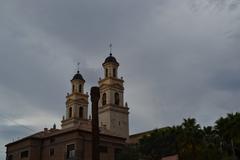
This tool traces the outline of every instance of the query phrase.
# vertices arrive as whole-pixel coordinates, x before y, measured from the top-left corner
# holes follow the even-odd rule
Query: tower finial
[[[80,67],[80,62],[78,62],[77,65],[77,71],[79,74],[79,67],[80,69],[79,65]]]
[[[109,46],[110,52],[110,56],[112,56],[112,43],[110,43]]]

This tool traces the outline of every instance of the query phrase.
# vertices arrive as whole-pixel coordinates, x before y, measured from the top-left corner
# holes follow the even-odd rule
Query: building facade
[[[88,118],[88,113],[89,95],[84,91],[85,80],[78,70],[71,80],[71,93],[66,95],[66,111],[61,122],[61,129],[56,129],[55,125],[50,129],[45,128],[43,131],[37,133],[6,145],[7,151],[6,149],[7,160],[91,160],[92,138],[91,118]],[[126,142],[129,137],[129,124],[128,120],[129,110],[127,103],[124,103],[124,93],[123,78],[118,78],[118,70],[119,64],[115,58],[110,54],[105,60],[102,65],[104,70],[104,78],[99,80],[100,95],[99,106],[99,117],[100,139],[100,145],[99,147],[101,160],[115,160],[117,155]]]

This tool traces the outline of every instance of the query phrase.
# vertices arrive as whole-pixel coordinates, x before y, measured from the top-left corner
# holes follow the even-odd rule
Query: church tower
[[[119,78],[118,75],[118,70],[119,64],[115,58],[116,57],[113,57],[111,52],[110,51],[110,56],[107,57],[102,65],[104,69],[104,78],[99,80],[100,93],[99,108],[99,123],[100,127],[105,127],[113,135],[125,138],[129,138],[129,122],[128,117],[129,111],[128,113],[129,107],[128,109],[127,102],[124,106],[124,88],[123,84],[124,82],[123,78]]]
[[[66,114],[62,121],[62,128],[64,129],[66,128],[79,126],[82,123],[86,123],[88,120],[88,94],[84,94],[84,85],[85,81],[82,76],[79,72],[79,69],[76,74],[73,77],[71,81],[72,89],[71,94],[68,93],[67,97],[66,95]]]

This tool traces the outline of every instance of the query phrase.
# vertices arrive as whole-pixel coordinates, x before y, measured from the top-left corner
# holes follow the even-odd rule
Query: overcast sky
[[[0,145],[0,159],[3,159],[5,150],[3,145],[15,139],[34,133],[20,125],[26,126],[38,132],[45,127],[51,127],[55,122],[60,128],[60,120],[65,111],[65,97],[70,88],[70,80],[76,71],[76,63],[80,62],[80,71],[86,81],[86,88],[85,92],[89,92],[90,86],[96,85],[99,77],[103,77],[102,63],[109,54],[108,43],[113,42],[113,54],[120,64],[119,73],[125,79],[125,100],[129,103],[130,113],[130,132],[135,133],[169,125],[176,125],[181,123],[183,118],[194,117],[202,125],[213,125],[216,120],[227,113],[240,111],[240,0],[234,0],[100,0],[68,0],[0,0]]]

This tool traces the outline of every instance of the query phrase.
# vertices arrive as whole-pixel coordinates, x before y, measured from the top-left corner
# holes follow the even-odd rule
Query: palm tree
[[[217,134],[221,137],[221,141],[223,145],[223,150],[229,153],[231,153],[230,155],[234,157],[235,155],[236,157],[236,151],[240,150],[239,149],[238,147],[240,144],[240,113],[234,113],[236,114],[230,113],[232,114],[227,114],[227,117],[223,118],[222,117],[216,121],[216,124],[215,128],[217,132]]]
[[[222,155],[221,154],[220,143],[220,139],[218,135],[216,134],[216,130],[214,130],[214,128],[210,126],[203,128],[203,135],[204,133],[203,140],[203,152],[202,154],[204,159],[211,160],[217,160],[221,159]]]
[[[200,152],[197,152],[201,149],[202,137],[203,134],[201,130],[200,125],[196,123],[196,119],[192,118],[187,118],[189,119],[184,119],[184,121],[181,126],[182,130],[178,137],[178,142],[180,147],[179,156],[183,158],[181,159],[187,160],[191,160],[195,159],[196,160],[198,159],[198,154],[196,154]]]

